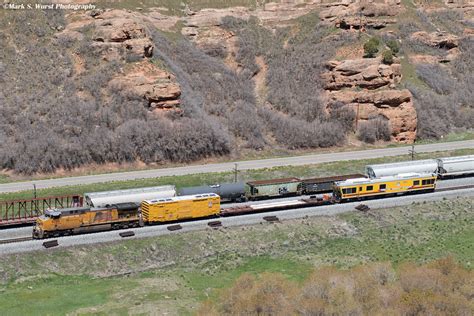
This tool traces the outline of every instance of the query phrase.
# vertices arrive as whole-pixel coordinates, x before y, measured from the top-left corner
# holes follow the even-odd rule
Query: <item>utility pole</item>
[[[237,163],[233,164],[235,165],[234,170],[234,183],[238,182],[237,181],[238,169],[238,165]]]
[[[35,198],[36,200],[37,196],[36,184],[33,184],[34,190],[34,200]]]
[[[360,107],[360,103],[357,103],[356,119],[355,120],[355,129],[357,132],[358,126],[359,117]]]
[[[411,149],[410,151],[409,149],[409,152],[411,156],[411,160],[415,160],[414,159],[416,153],[414,148],[414,144],[412,144]]]

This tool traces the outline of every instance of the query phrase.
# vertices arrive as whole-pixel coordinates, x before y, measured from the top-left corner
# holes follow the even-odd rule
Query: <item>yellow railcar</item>
[[[436,175],[432,174],[419,174],[411,173],[370,179],[365,178],[355,179],[351,179],[335,183],[333,193],[336,201],[346,201],[371,197],[373,196],[394,195],[399,195],[411,192],[425,192],[434,191],[436,184]]]
[[[220,211],[220,196],[211,192],[206,194],[192,195],[150,200],[143,201],[141,204],[141,210],[144,222],[147,223],[159,223],[187,219],[200,218],[218,215]]]
[[[33,232],[33,238],[46,238],[52,236],[70,235],[76,233],[114,228],[138,227],[141,223],[140,216],[138,210],[138,205],[134,203],[120,203],[122,204],[113,205],[107,208],[93,208],[81,207],[61,209],[46,210],[44,214],[37,219]]]

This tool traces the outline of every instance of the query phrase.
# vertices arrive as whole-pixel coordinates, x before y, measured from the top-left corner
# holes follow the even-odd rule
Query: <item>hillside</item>
[[[360,1],[319,1],[289,0],[272,2],[256,0],[211,1],[207,0],[169,1],[165,0],[121,1],[94,1],[95,10],[0,10],[0,168],[26,174],[54,172],[59,169],[68,170],[93,164],[132,162],[156,163],[185,162],[218,156],[238,156],[246,153],[278,148],[295,150],[379,142],[411,143],[417,139],[439,138],[451,132],[474,128],[474,65],[470,54],[474,49],[474,3],[463,1],[414,1],[410,0]]]

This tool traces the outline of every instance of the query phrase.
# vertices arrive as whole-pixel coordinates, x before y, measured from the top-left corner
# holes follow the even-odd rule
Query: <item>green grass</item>
[[[39,279],[32,282],[24,282],[7,286],[0,297],[2,313],[4,315],[47,315],[51,314],[58,315],[63,315],[83,307],[98,305],[106,303],[110,298],[111,290],[120,290],[125,292],[133,287],[140,286],[135,280],[117,280],[112,278],[103,280],[77,276],[51,276]]]

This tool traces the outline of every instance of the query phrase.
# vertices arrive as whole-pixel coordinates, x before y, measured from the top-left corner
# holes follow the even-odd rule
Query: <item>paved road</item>
[[[246,215],[235,217],[227,217],[219,219],[224,227],[233,227],[237,226],[258,224],[265,221],[261,217],[275,215],[281,220],[293,219],[316,216],[329,216],[347,212],[355,211],[355,207],[361,202],[354,202],[352,203],[347,203],[324,206],[310,207],[300,209],[253,214]],[[461,196],[466,197],[470,197],[474,196],[474,190],[470,189],[462,189],[462,190],[438,192],[426,194],[404,196],[373,200],[364,201],[364,204],[375,210],[380,208],[395,207],[405,205],[409,205],[414,202],[420,203],[424,201],[438,201],[446,198],[453,199]],[[166,225],[147,226],[142,228],[128,229],[134,231],[135,236],[127,239],[143,238],[173,234],[199,230],[209,229],[207,223],[216,219],[209,220],[205,220],[193,221],[180,223],[182,230],[169,232]],[[99,233],[79,235],[58,238],[59,246],[55,249],[73,246],[118,241],[122,239],[117,231],[108,231]],[[44,250],[42,244],[44,240],[32,240],[22,242],[0,245],[0,256],[15,253]]]
[[[292,165],[303,165],[330,162],[375,158],[403,155],[407,154],[411,146],[406,146],[402,147],[378,149],[333,153],[316,154],[292,157],[268,159],[243,161],[200,165],[191,165],[180,167],[126,172],[62,178],[0,184],[0,193],[5,192],[12,192],[32,189],[34,183],[38,189],[72,185],[90,184],[104,182],[130,180],[144,178],[150,178],[212,172],[220,172],[233,171],[236,162],[239,170],[255,169],[276,167]],[[468,148],[474,148],[474,140],[419,145],[415,146],[415,152],[430,152]]]

